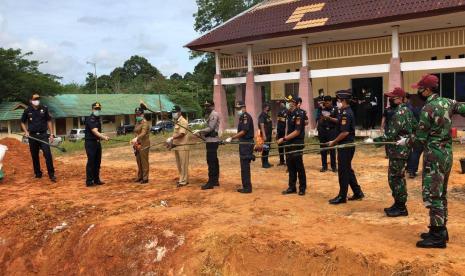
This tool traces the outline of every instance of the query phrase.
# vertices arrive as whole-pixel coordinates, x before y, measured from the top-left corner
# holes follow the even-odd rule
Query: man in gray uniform
[[[206,101],[204,105],[207,118],[207,127],[203,129],[194,131],[194,134],[203,137],[206,144],[206,158],[208,166],[208,182],[202,186],[202,190],[212,189],[216,186],[219,186],[219,162],[217,154],[218,149],[220,140],[218,131],[220,122],[219,114],[214,110],[215,107],[213,101]]]

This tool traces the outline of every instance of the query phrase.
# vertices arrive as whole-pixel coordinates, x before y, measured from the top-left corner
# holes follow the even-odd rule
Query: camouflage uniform
[[[405,178],[405,167],[411,150],[411,146],[404,146],[388,145],[387,148],[389,160],[388,181],[395,201],[401,204],[405,204],[407,200],[407,190]],[[394,114],[389,122],[388,128],[384,135],[375,139],[376,142],[397,141],[403,137],[409,137],[414,133],[417,126],[417,123],[412,112],[408,108],[405,104],[401,104],[394,110]]]
[[[465,117],[465,105],[450,99],[439,97],[436,93],[427,98],[427,101],[421,112],[419,126],[415,137],[407,142],[410,144],[416,143],[424,147],[423,174],[423,181],[422,185],[423,191],[423,200],[426,207],[430,209],[430,226],[437,227],[442,227],[446,225],[448,212],[447,205],[447,186],[453,159],[451,129],[453,114],[459,114]]]

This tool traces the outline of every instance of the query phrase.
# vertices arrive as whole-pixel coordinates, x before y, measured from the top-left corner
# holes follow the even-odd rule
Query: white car
[[[206,125],[206,123],[205,119],[195,119],[189,123],[188,126],[192,128],[193,127],[199,127],[205,125]]]
[[[80,140],[84,139],[85,135],[85,129],[71,129],[68,137],[69,141],[74,142],[80,141]]]

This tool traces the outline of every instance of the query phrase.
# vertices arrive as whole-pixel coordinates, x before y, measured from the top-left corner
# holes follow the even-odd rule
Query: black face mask
[[[390,106],[393,108],[396,108],[398,106],[397,102],[396,104],[394,99],[389,99]]]
[[[423,96],[422,93],[426,90],[419,90],[421,89],[417,90],[417,95],[424,101],[426,101],[428,97]]]

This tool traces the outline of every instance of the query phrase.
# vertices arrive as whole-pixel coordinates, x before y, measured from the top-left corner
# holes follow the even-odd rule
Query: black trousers
[[[88,159],[86,169],[86,183],[94,183],[100,181],[100,171],[102,152],[101,142],[94,140],[85,140],[85,148]]]
[[[323,169],[328,169],[327,160],[328,151],[329,151],[330,157],[330,161],[331,167],[332,169],[336,169],[336,150],[323,150],[320,152],[321,156],[322,166]],[[335,130],[330,129],[330,130],[323,129],[318,131],[318,136],[320,144],[321,143],[326,143],[333,140],[335,137]],[[328,146],[324,145],[319,146],[322,148],[326,148]]]
[[[254,145],[252,143],[251,145],[247,144],[242,144],[240,145],[239,146],[240,162],[241,172],[241,178],[243,189],[252,191],[252,187],[251,178],[250,165],[251,161],[255,158],[253,154]],[[241,142],[253,142],[253,140],[241,140]]]
[[[34,140],[32,139],[28,139],[29,146],[33,163],[33,168],[36,176],[42,176],[42,174],[39,156],[39,151],[42,150],[46,163],[48,173],[49,177],[54,177],[55,173],[52,156],[50,146]],[[39,139],[43,141],[49,143],[48,138],[49,136],[46,132],[45,134],[37,135],[29,134],[34,138]]]
[[[278,147],[279,156],[280,160],[280,164],[284,164],[285,162],[285,147],[284,147],[281,145],[279,146]],[[282,131],[278,130],[276,138],[276,140],[280,140],[278,139],[285,137],[285,131]]]
[[[219,143],[217,142],[207,142],[206,145],[206,159],[208,167],[208,180],[207,184],[213,185],[214,184],[218,184],[219,182],[219,170],[220,170],[218,157],[217,154]]]
[[[299,190],[305,192],[307,187],[306,175],[305,168],[303,162],[303,153],[293,153],[291,154],[287,154],[286,157],[289,177],[289,181],[288,185],[291,190],[296,190],[297,178],[299,181]],[[303,147],[291,147],[287,149],[290,151],[301,150]]]
[[[264,148],[262,152],[262,156],[265,156],[261,158],[262,162],[262,166],[263,165],[269,164],[269,160],[268,156],[271,149],[271,145],[270,143],[272,140],[270,135],[268,139],[264,142],[268,144],[265,144],[267,149]]]
[[[355,153],[355,148],[347,148],[343,149],[338,149],[338,157],[337,155],[338,163],[338,173],[340,190],[338,195],[346,199],[348,191],[348,187],[350,186],[354,194],[361,194],[362,192],[361,188],[358,183],[353,169],[352,168],[352,160]]]

